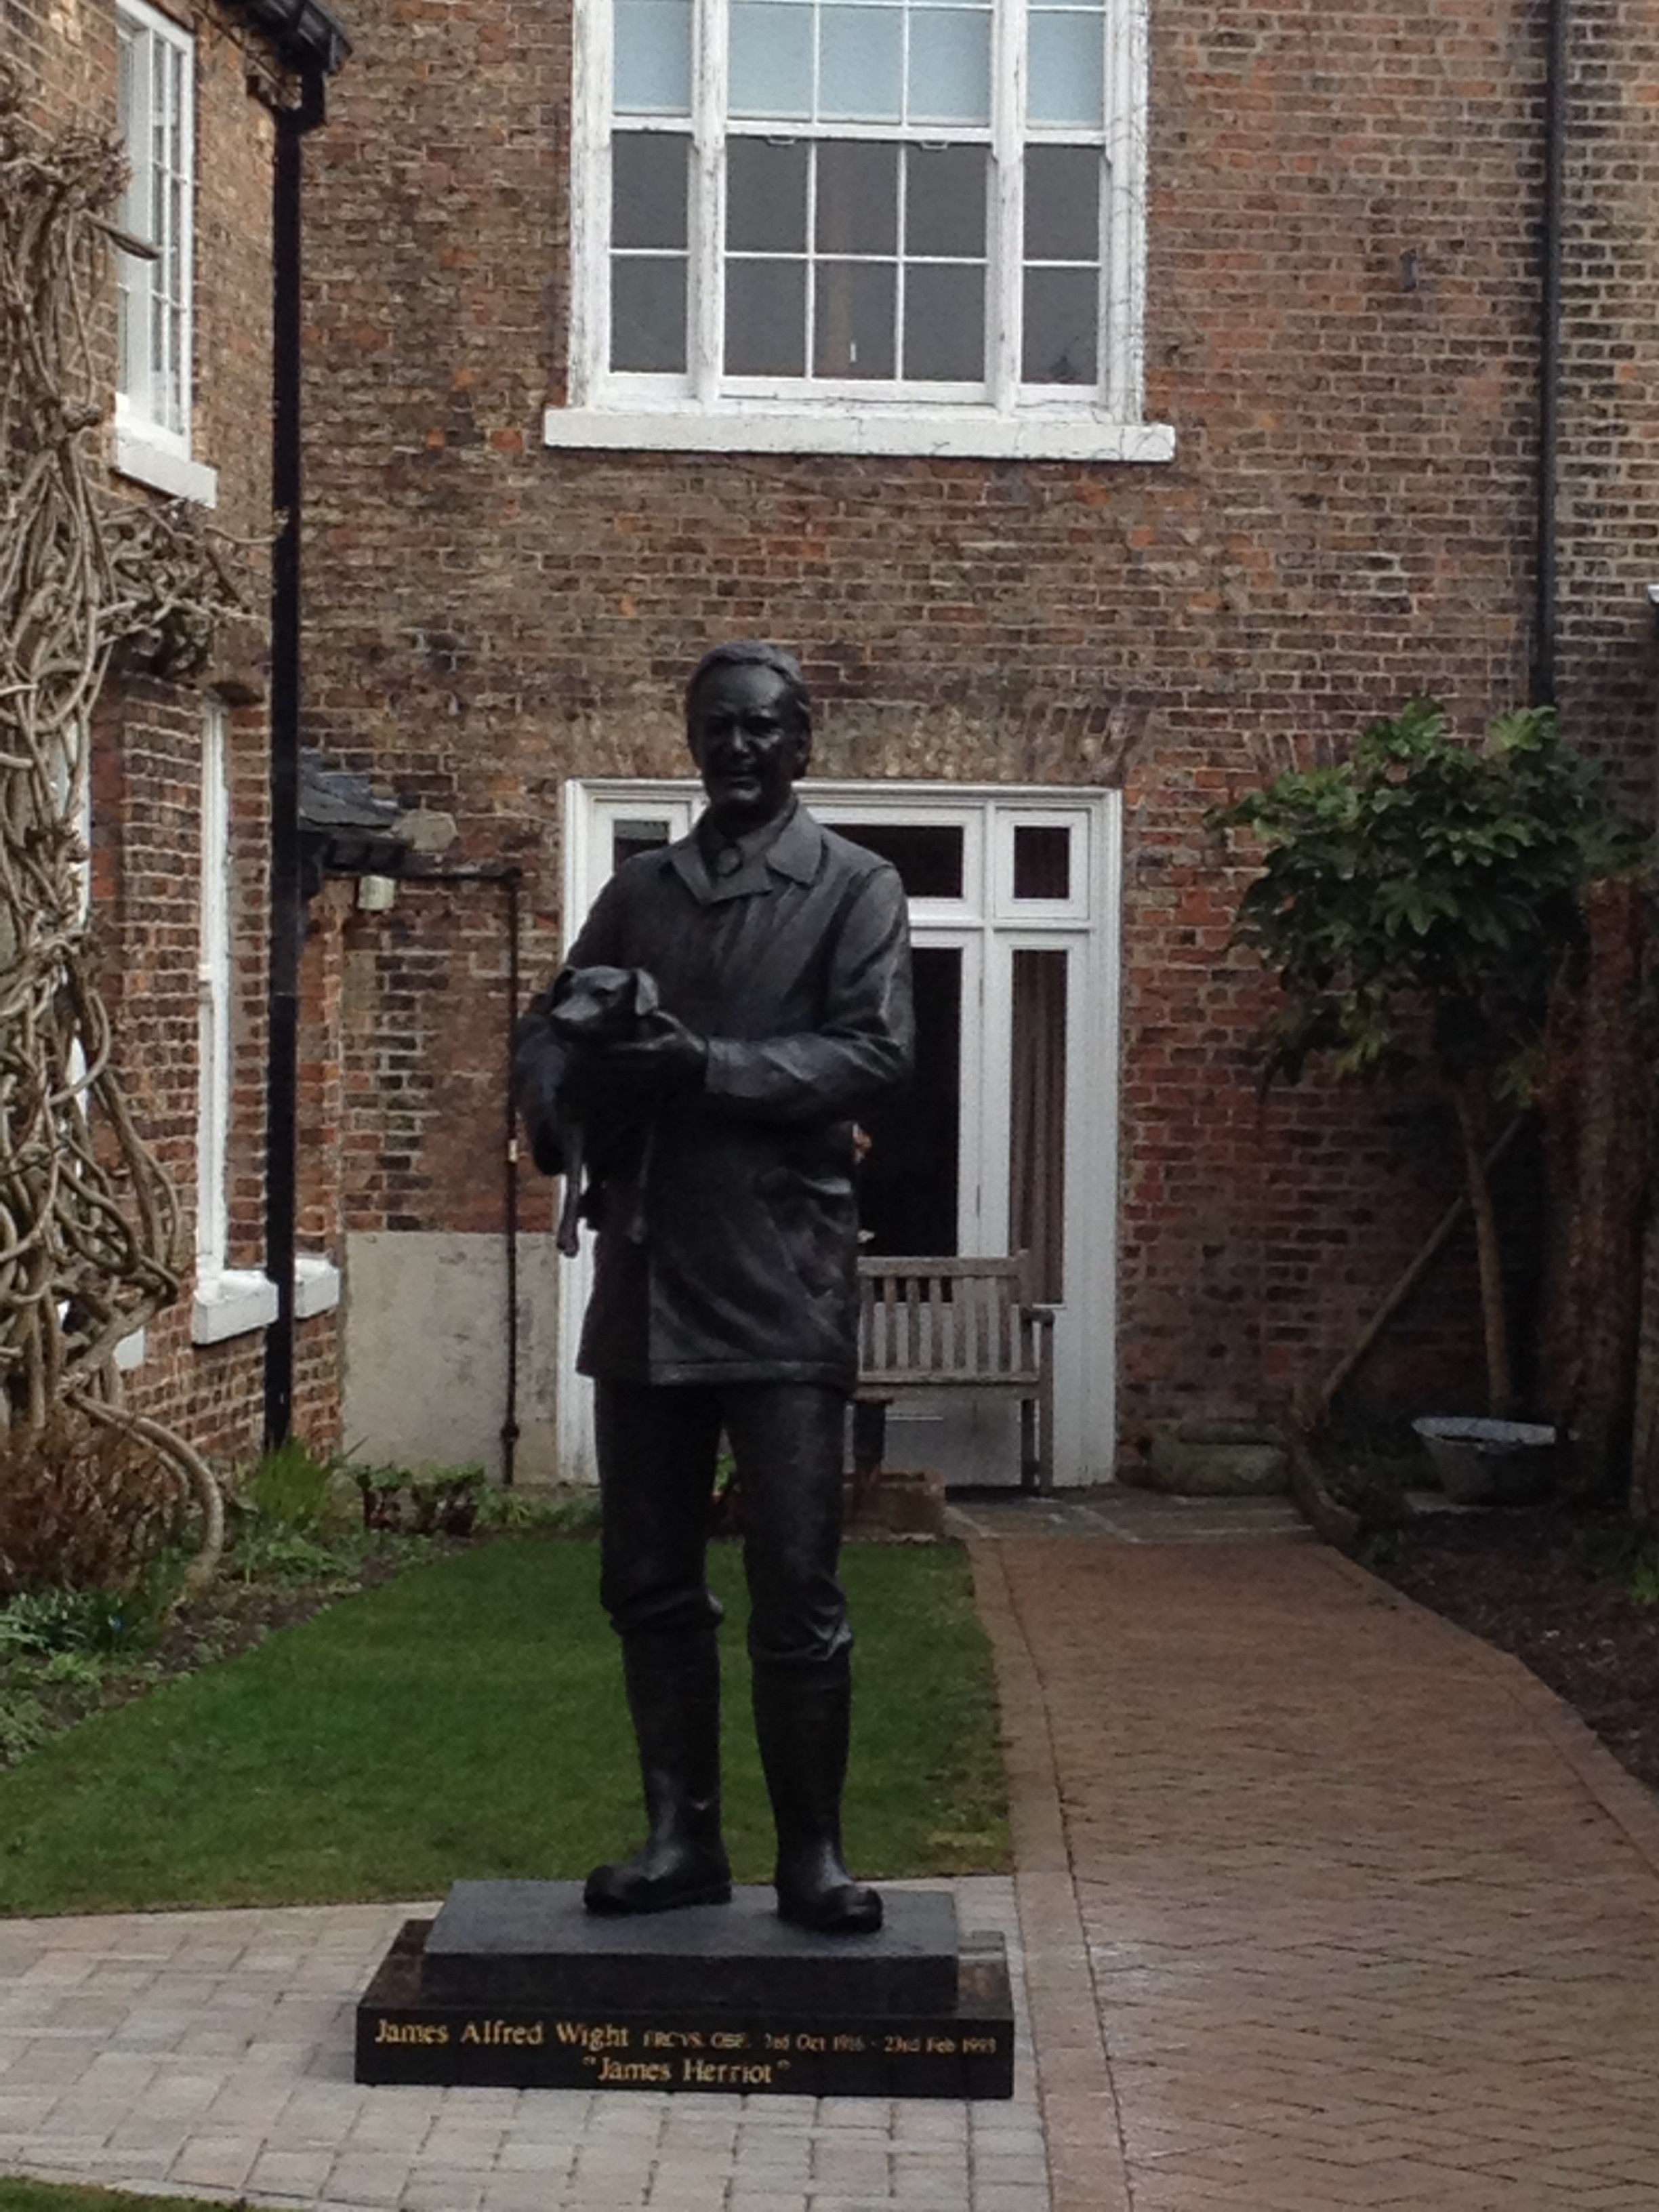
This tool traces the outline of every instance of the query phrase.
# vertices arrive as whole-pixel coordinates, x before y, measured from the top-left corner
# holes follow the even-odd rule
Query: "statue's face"
[[[688,711],[688,742],[702,776],[712,817],[719,829],[733,836],[759,827],[787,810],[796,777],[804,773],[811,750],[810,731],[801,728],[784,680],[775,671],[760,665],[717,665],[696,688]]]

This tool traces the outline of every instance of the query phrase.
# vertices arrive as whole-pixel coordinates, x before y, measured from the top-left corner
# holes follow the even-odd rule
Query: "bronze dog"
[[[590,1148],[586,1123],[568,1081],[573,1062],[594,1048],[631,1041],[647,1027],[659,1003],[656,984],[645,970],[593,966],[562,972],[550,992],[538,1000],[519,1025],[514,1054],[514,1095],[528,1132],[536,1164],[546,1174],[564,1176],[564,1190],[556,1235],[558,1250],[574,1257],[579,1249],[579,1223],[593,1193],[583,1188]],[[647,1127],[637,1179],[639,1203],[629,1233],[636,1243],[643,1237],[643,1202],[652,1138]]]

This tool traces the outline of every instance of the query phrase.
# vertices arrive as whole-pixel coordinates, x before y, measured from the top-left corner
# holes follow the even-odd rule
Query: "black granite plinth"
[[[579,1883],[531,1881],[457,1881],[438,1916],[425,1946],[422,1987],[434,2001],[472,2004],[526,2004],[605,2010],[722,2004],[779,2014],[830,2011],[893,2015],[945,2011],[957,2001],[958,1937],[954,1900],[947,1894],[898,1890],[884,1893],[884,1926],[872,1936],[824,1936],[781,1921],[770,1888],[738,1888],[730,1903],[648,1915],[601,1916],[586,1911]]]
[[[1002,1938],[972,1933],[957,1942],[952,1899],[916,1892],[884,1892],[888,1926],[874,1937],[818,1937],[778,1922],[770,1890],[738,1890],[730,1906],[609,1919],[584,1913],[575,1884],[459,1883],[437,1920],[407,1923],[357,2008],[356,2078],[359,2081],[968,2099],[1007,2098],[1012,2092],[1013,2021]],[[521,1953],[509,1948],[514,1927],[530,1945]]]

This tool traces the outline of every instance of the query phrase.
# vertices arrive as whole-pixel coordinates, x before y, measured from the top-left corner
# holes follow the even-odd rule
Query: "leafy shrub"
[[[146,1444],[118,1430],[60,1409],[39,1430],[13,1429],[0,1437],[0,1602],[21,1592],[46,1588],[77,1592],[122,1592],[135,1587],[149,1564],[179,1537],[186,1502],[176,1475]]]

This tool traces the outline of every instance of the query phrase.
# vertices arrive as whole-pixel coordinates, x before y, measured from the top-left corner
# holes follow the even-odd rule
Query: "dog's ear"
[[[659,1004],[659,994],[653,977],[647,971],[636,969],[633,973],[633,1012],[636,1018],[642,1019],[657,1011]]]

